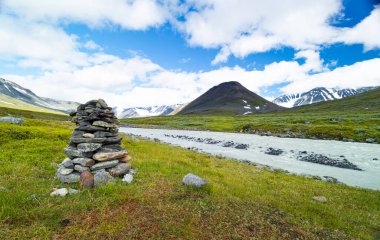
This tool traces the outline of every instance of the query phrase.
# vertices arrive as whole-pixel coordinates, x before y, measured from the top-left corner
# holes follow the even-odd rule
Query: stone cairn
[[[97,100],[92,100],[84,104],[79,105],[76,112],[69,114],[73,117],[72,122],[76,123],[77,127],[73,132],[70,139],[68,148],[64,149],[64,153],[68,156],[59,166],[56,176],[63,183],[73,183],[80,182],[81,188],[89,188],[106,183],[115,181],[115,177],[124,177],[128,179],[131,177],[129,173],[131,169],[131,158],[125,150],[120,146],[122,137],[117,135],[118,131],[119,122],[112,110],[112,108],[108,107],[104,100],[101,99]]]

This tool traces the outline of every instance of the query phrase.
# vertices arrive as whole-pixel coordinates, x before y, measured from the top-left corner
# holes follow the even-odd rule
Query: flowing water
[[[146,138],[153,139],[158,139],[163,142],[177,146],[196,149],[201,152],[225,157],[269,166],[273,168],[286,170],[292,173],[306,175],[321,176],[319,177],[329,176],[338,179],[338,181],[351,186],[380,190],[380,144],[375,144],[344,142],[329,140],[318,140],[287,138],[281,138],[269,136],[262,136],[250,134],[230,133],[203,131],[173,130],[157,129],[132,128],[121,128],[120,131],[124,133],[136,135]]]

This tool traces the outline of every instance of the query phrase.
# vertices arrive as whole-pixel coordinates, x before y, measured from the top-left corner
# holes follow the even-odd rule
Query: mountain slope
[[[158,116],[163,116],[175,114],[177,112],[185,105],[183,104],[177,104],[173,105],[154,106],[148,107],[139,107],[127,108],[123,110],[118,114],[118,118],[135,118],[139,117]]]
[[[79,104],[79,103],[68,101],[63,101],[40,97],[38,96],[30,90],[23,87],[13,82],[0,78],[0,103],[3,106],[12,108],[25,109],[31,110],[32,109],[40,111],[52,111],[68,112],[76,108]]]
[[[183,108],[178,114],[180,115],[193,114],[200,114],[231,115],[245,115],[257,113],[263,113],[277,111],[283,108],[269,101],[250,91],[237,82],[226,82],[219,85],[215,86]]]
[[[307,92],[294,94],[284,95],[280,96],[273,100],[273,102],[284,107],[288,107],[288,108],[300,106],[326,101],[340,99],[358,94],[374,89],[374,87],[364,87],[356,89],[340,89],[330,88],[318,87],[320,88],[315,88]]]
[[[330,111],[357,110],[362,110],[367,111],[376,110],[380,110],[380,88],[375,88],[375,89],[344,98],[332,101],[321,102],[309,105],[306,105],[286,110],[287,111],[317,112],[321,111],[325,112]]]

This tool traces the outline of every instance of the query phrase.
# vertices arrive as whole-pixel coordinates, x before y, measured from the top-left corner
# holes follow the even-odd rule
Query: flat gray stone
[[[71,161],[75,164],[78,164],[83,166],[86,167],[90,167],[94,165],[95,163],[95,161],[93,159],[89,158],[76,158]]]
[[[125,151],[120,151],[116,152],[99,152],[93,155],[93,159],[99,161],[107,161],[111,160],[118,159],[122,158],[128,155],[129,154]]]
[[[74,168],[74,165],[71,159],[69,158],[67,158],[63,160],[61,164],[58,165],[66,168],[74,169],[72,168]]]
[[[100,148],[103,145],[99,143],[81,143],[77,145],[77,149],[84,152],[93,152]]]
[[[70,141],[77,144],[84,143],[102,143],[106,141],[106,138],[70,138]]]
[[[74,170],[71,168],[60,167],[57,171],[60,175],[66,175],[71,174]]]
[[[200,177],[191,173],[190,173],[186,175],[185,175],[183,179],[183,184],[193,186],[199,188],[203,186],[208,184],[208,182]]]
[[[97,171],[95,172],[94,177],[94,185],[97,186],[106,184],[111,182],[115,182],[114,176],[113,178],[108,172],[107,172],[103,169],[99,171]]]
[[[72,147],[69,147],[64,149],[64,152],[69,158],[73,159],[74,158],[89,158],[94,154],[91,152],[84,152]]]
[[[57,173],[57,175],[56,175],[58,180],[62,183],[75,183],[79,182],[80,174],[76,172],[73,172],[73,173],[66,175],[64,175]]]
[[[110,123],[109,123],[102,121],[95,121],[91,124],[94,126],[108,128],[114,128],[118,127],[118,125]]]
[[[117,165],[120,162],[117,160],[114,160],[110,161],[106,161],[97,163],[91,167],[91,170],[94,171],[98,170],[103,169],[111,168]]]
[[[108,169],[108,171],[112,176],[117,177],[124,175],[131,169],[131,164],[129,163],[119,163],[119,164],[112,168]]]
[[[86,133],[82,135],[82,137],[87,138],[95,138],[95,135],[91,133]]]
[[[90,168],[89,167],[85,167],[81,165],[77,164],[79,165],[75,165],[74,168],[74,170],[78,171],[80,173],[87,172],[85,171],[90,171]]]

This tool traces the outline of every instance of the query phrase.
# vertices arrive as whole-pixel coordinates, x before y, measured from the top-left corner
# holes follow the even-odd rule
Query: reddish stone
[[[132,159],[132,157],[128,155],[124,156],[123,158],[119,159],[119,161],[125,163],[129,163]]]
[[[84,172],[80,175],[80,186],[82,189],[86,189],[93,188],[94,186],[94,178],[92,174],[88,171]]]

